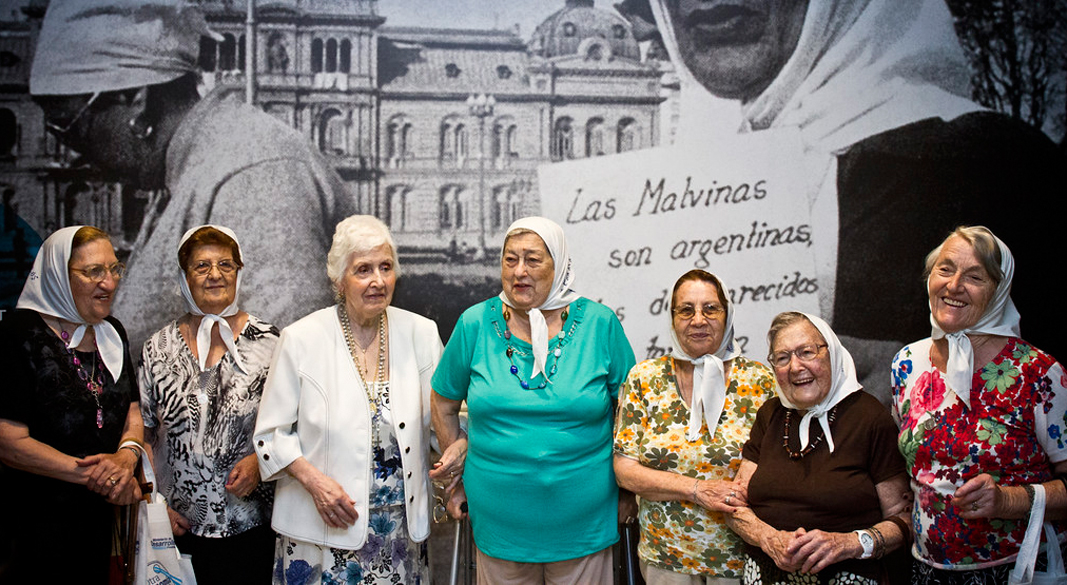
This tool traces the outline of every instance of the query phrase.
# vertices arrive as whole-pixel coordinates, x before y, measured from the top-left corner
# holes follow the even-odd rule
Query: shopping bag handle
[[[155,487],[156,481],[152,464],[147,452],[141,444],[132,440],[127,440],[122,443],[119,448],[133,447],[140,452],[142,473],[144,481],[138,483],[142,493],[142,499],[147,502],[152,502],[152,496],[156,491]]]

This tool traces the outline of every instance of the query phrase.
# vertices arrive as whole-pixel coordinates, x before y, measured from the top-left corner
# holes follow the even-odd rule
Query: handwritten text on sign
[[[790,130],[727,137],[705,150],[659,148],[542,166],[539,175],[543,214],[563,226],[575,267],[577,292],[615,308],[639,360],[659,356],[670,349],[670,291],[678,277],[695,267],[720,276],[735,307],[735,330],[746,355],[761,362],[767,351],[765,335],[773,315],[785,310],[819,311],[813,244],[813,231],[798,136]]]

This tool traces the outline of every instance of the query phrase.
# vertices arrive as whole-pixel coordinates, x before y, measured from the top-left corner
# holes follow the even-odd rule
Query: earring
[[[343,291],[339,290],[334,290],[335,294],[334,295],[335,299],[338,304],[343,304],[345,301],[345,295]]]
[[[140,127],[138,120],[139,116],[129,119],[128,124],[130,130],[134,137],[140,140],[146,140],[152,135],[154,130],[153,126],[149,125],[143,127]]]

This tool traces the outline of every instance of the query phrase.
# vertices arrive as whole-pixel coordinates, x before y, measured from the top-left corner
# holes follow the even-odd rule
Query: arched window
[[[237,46],[236,39],[233,34],[227,33],[223,35],[223,40],[221,44],[218,60],[218,67],[220,71],[233,71],[236,67]]]
[[[502,168],[508,165],[510,160],[518,157],[515,143],[517,134],[517,125],[511,117],[502,117],[494,122],[492,130],[491,143],[491,156],[498,168]]]
[[[215,40],[207,36],[201,36],[200,39],[199,65],[202,71],[207,72],[214,72],[216,68],[216,61],[218,46]]]
[[[351,73],[351,57],[352,43],[347,39],[343,39],[340,44],[339,67],[339,71],[343,73]]]
[[[395,168],[402,166],[403,162],[409,157],[409,147],[412,128],[411,122],[404,115],[397,115],[390,119],[386,127],[385,145],[386,155],[390,165]]]
[[[446,165],[450,164],[461,165],[468,155],[468,141],[467,128],[458,116],[451,116],[442,121],[440,135],[440,161]]]
[[[638,125],[633,118],[624,118],[619,121],[617,128],[617,152],[624,152],[638,149],[642,147],[640,134]]]
[[[574,159],[573,146],[573,120],[568,117],[564,117],[557,120],[554,126],[553,130],[551,146],[551,155],[553,160],[557,161],[570,159]]]
[[[337,71],[337,42],[335,39],[331,38],[327,40],[325,50],[325,71],[329,73],[333,73]]]
[[[320,150],[325,153],[337,155],[343,155],[347,154],[347,126],[343,114],[339,111],[335,109],[329,109],[322,115],[319,127],[320,132],[319,141]]]
[[[404,231],[408,229],[408,216],[407,212],[408,202],[408,196],[411,191],[411,187],[407,185],[391,185],[386,188],[386,204],[384,210],[384,217],[381,218],[383,222],[387,224],[393,232]]]
[[[464,202],[462,196],[463,190],[461,186],[455,185],[447,185],[442,187],[439,193],[439,225],[441,229],[457,230],[463,227],[464,223]]]
[[[600,156],[606,154],[604,142],[605,142],[604,122],[602,118],[592,118],[587,122],[586,129],[586,149],[585,156],[588,157]]]
[[[324,52],[323,41],[317,38],[312,40],[311,51],[311,67],[312,73],[321,73],[323,70],[323,60]]]

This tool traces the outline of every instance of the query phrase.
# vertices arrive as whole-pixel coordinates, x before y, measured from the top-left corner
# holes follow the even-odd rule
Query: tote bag
[[[1044,522],[1046,495],[1042,485],[1034,484],[1034,501],[1025,535],[1018,554],[1015,567],[1009,577],[1009,585],[1067,585],[1067,580],[1058,538],[1051,523]],[[1047,571],[1043,572],[1035,571],[1036,559],[1039,551],[1042,526],[1046,535],[1048,564]]]
[[[142,450],[142,465],[146,482],[152,484],[152,491],[138,505],[137,535],[134,558],[134,585],[197,585],[189,555],[180,554],[175,544],[168,514],[166,500],[157,490],[153,469],[146,453]]]

